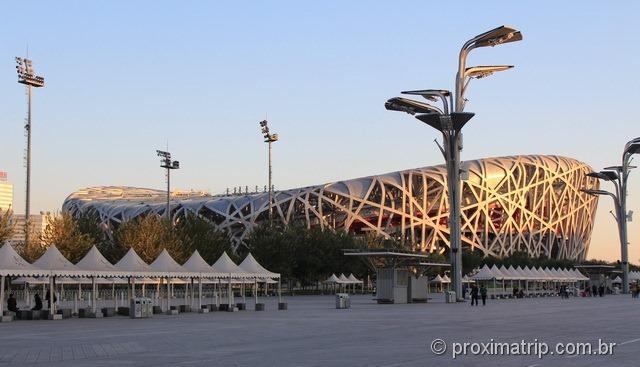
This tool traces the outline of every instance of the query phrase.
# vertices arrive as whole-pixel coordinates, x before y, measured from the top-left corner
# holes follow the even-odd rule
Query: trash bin
[[[457,301],[456,297],[456,293],[453,291],[448,291],[446,292],[445,293],[445,302],[448,303],[454,303]]]
[[[350,308],[350,297],[348,293],[337,293],[336,296],[336,309],[346,309]]]
[[[133,298],[130,302],[129,314],[130,318],[147,318],[152,317],[153,313],[153,306],[152,302],[150,298]]]

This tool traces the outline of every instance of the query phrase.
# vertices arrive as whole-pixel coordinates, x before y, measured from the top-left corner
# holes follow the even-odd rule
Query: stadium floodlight
[[[406,91],[402,94],[419,95],[428,100],[434,102],[440,99],[443,105],[443,110],[429,104],[399,97],[390,99],[384,104],[387,110],[401,111],[414,115],[417,119],[442,132],[444,148],[440,148],[444,155],[447,168],[447,177],[450,211],[449,219],[451,271],[453,288],[459,301],[463,301],[462,284],[461,222],[460,153],[462,149],[462,128],[475,114],[464,112],[466,86],[471,78],[477,79],[486,77],[494,73],[511,69],[513,65],[500,65],[478,66],[466,68],[466,60],[470,51],[480,47],[495,46],[522,40],[522,33],[513,27],[501,26],[476,36],[464,43],[460,51],[458,61],[458,68],[455,80],[455,94],[445,90],[431,89]]]
[[[175,169],[179,169],[180,165],[179,161],[173,161],[171,157],[171,153],[166,151],[156,150],[157,156],[161,157],[161,163],[160,167],[166,169],[166,178],[167,188],[166,205],[165,214],[169,222],[171,222],[170,201],[170,171]]]
[[[413,115],[417,113],[432,113],[443,114],[443,111],[437,107],[426,103],[400,97],[395,97],[388,100],[385,104],[385,108],[388,110],[404,112]]]
[[[27,137],[26,162],[25,213],[25,246],[29,246],[30,236],[29,224],[30,222],[30,203],[31,181],[31,153],[32,109],[32,88],[39,88],[44,87],[44,77],[36,75],[32,62],[29,58],[16,57],[16,69],[18,76],[18,82],[25,85],[27,89],[28,101],[27,116],[27,120],[24,127]]]
[[[264,138],[264,142],[268,144],[268,209],[269,223],[273,225],[273,196],[272,173],[272,143],[273,143],[279,140],[278,134],[271,134],[268,125],[268,121],[265,119],[259,123]]]
[[[607,169],[597,172],[591,172],[585,175],[587,175],[587,176],[608,181],[614,181],[619,179],[619,175],[618,174],[615,170],[611,170]],[[608,167],[611,168],[616,168],[614,167]]]

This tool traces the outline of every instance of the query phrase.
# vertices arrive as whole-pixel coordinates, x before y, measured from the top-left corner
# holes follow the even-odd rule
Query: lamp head
[[[523,39],[522,33],[513,27],[504,25],[481,34],[468,41],[469,48],[474,48],[491,46],[492,47],[503,44],[520,41]]]
[[[486,66],[478,66],[470,67],[465,70],[465,77],[478,79],[486,77],[491,75],[496,72],[505,71],[510,69],[514,67],[513,65],[488,65]]]
[[[385,104],[385,108],[388,110],[405,112],[414,115],[417,113],[423,114],[428,113],[434,113],[443,114],[442,110],[436,107],[429,104],[405,98],[399,97],[395,97],[388,100]]]

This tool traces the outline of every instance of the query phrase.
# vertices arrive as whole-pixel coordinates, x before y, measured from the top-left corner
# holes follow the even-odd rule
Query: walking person
[[[487,305],[486,304],[487,294],[487,290],[484,284],[482,284],[480,290],[480,294],[482,301],[483,306]],[[476,302],[477,304],[477,301]]]
[[[478,306],[478,288],[476,284],[473,284],[471,287],[471,306]]]
[[[38,293],[36,293],[34,297],[34,302],[35,304],[32,310],[42,310],[43,307],[42,300]]]

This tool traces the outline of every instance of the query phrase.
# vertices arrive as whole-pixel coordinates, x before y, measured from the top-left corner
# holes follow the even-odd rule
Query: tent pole
[[[227,294],[228,301],[228,305],[231,310],[232,306],[233,300],[232,301],[233,296],[232,289],[232,284],[231,275],[229,272],[228,285],[228,296]]]
[[[115,279],[113,279],[112,282],[112,297],[114,304],[114,308],[117,312],[117,300],[115,290]]]
[[[171,284],[170,278],[167,277],[167,290],[166,294],[167,310],[168,312],[170,309],[170,297],[169,299],[170,291],[170,282]]]
[[[278,281],[278,302],[281,303],[282,303],[281,285],[281,280],[279,276]]]
[[[242,293],[242,299],[244,304],[246,304],[245,286],[245,280],[247,280],[243,278],[242,281],[241,289]]]
[[[0,317],[4,315],[5,294],[5,276],[3,275],[4,276],[0,276]]]
[[[201,275],[198,279],[199,284],[198,287],[199,288],[198,295],[198,308],[199,310],[202,309],[202,279]]]
[[[49,313],[52,319],[55,312],[54,307],[55,309],[54,296],[54,279],[53,275],[49,275]]]
[[[93,276],[91,277],[92,287],[92,300],[91,304],[92,308],[92,313],[95,313],[96,311],[96,300],[97,302],[96,295],[96,285],[95,276]]]

